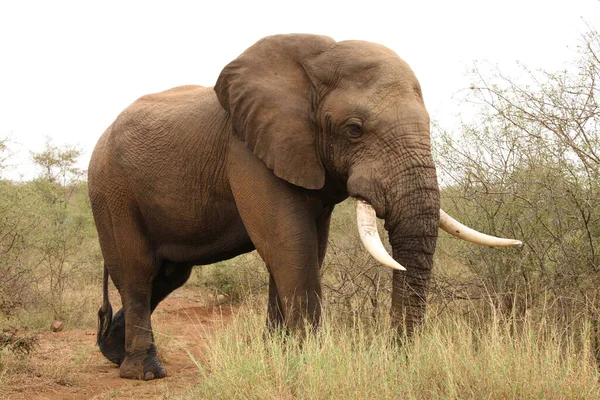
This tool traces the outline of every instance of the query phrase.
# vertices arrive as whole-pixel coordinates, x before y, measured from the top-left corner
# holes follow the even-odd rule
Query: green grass
[[[208,345],[206,362],[197,362],[202,382],[192,390],[192,397],[218,399],[385,399],[408,398],[513,399],[600,398],[599,376],[591,350],[591,328],[585,319],[568,331],[559,331],[547,322],[503,320],[493,316],[487,321],[468,319],[456,313],[429,320],[412,342],[402,347],[394,343],[388,321],[373,323],[358,320],[343,325],[334,315],[325,315],[324,323],[317,333],[308,335],[301,347],[293,337],[265,335],[264,314],[251,308],[242,310]]]

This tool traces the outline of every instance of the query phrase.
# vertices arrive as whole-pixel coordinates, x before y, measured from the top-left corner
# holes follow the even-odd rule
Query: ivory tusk
[[[496,247],[521,246],[522,242],[518,240],[501,238],[481,233],[460,223],[451,217],[440,208],[440,228],[449,233],[457,237],[466,241],[481,245]]]
[[[393,269],[402,271],[406,271],[406,269],[391,257],[384,247],[378,232],[376,221],[376,213],[373,207],[368,203],[357,198],[356,205],[356,209],[358,229],[360,238],[364,246],[371,256],[381,263]]]

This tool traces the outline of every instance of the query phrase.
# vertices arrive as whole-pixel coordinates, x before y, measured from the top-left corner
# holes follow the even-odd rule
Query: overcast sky
[[[49,1],[5,0],[0,2],[0,137],[10,136],[15,154],[10,161],[20,166],[5,174],[13,179],[23,173],[26,179],[35,173],[29,160],[29,150],[41,151],[46,135],[57,144],[75,144],[83,149],[81,165],[85,169],[95,142],[121,110],[141,95],[185,84],[213,85],[224,66],[260,38],[269,34],[298,32],[325,34],[337,40],[358,39],[381,43],[395,51],[410,64],[420,81],[431,117],[444,125],[453,125],[458,111],[459,92],[470,85],[466,73],[476,60],[491,62],[507,73],[516,72],[515,62],[550,71],[565,68],[574,56],[582,34],[588,30],[586,23],[600,30],[600,0],[539,1],[535,0],[473,1],[378,1],[308,1],[224,1]]]

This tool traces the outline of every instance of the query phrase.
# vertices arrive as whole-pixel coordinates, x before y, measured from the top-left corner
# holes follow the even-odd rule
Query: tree
[[[86,183],[81,180],[82,172],[76,166],[80,150],[70,146],[55,146],[48,139],[45,149],[38,153],[32,153],[32,158],[42,171],[37,178],[28,182],[0,181],[0,322],[23,309],[35,310],[36,315],[62,319],[77,323],[85,309],[82,302],[90,302],[91,294],[72,296],[93,281],[101,278],[100,255],[88,200]],[[44,319],[46,325],[51,322]]]
[[[522,66],[524,79],[516,80],[495,69],[489,76],[477,67],[473,72],[474,81],[468,99],[480,109],[479,123],[465,124],[459,133],[453,134],[438,128],[436,134],[436,145],[440,174],[444,183],[443,198],[444,206],[472,225],[501,236],[517,237],[526,243],[522,251],[499,252],[491,249],[473,248],[442,239],[443,248],[483,278],[487,293],[491,292],[498,302],[511,311],[517,306],[524,310],[546,301],[549,292],[553,302],[560,305],[562,317],[579,309],[582,304],[598,304],[600,297],[597,287],[600,282],[600,63],[600,34],[592,30],[583,37],[574,69],[556,72],[534,71]]]
[[[39,153],[31,152],[32,159],[35,163],[42,171],[40,178],[52,183],[58,183],[63,186],[80,179],[83,173],[81,170],[76,167],[77,160],[81,155],[81,150],[75,147],[67,145],[60,147],[53,144],[50,138],[46,138],[45,149]]]

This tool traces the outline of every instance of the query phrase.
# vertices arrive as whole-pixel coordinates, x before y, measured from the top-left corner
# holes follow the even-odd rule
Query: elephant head
[[[348,195],[357,199],[360,235],[367,248],[377,259],[394,268],[392,302],[392,319],[409,334],[423,316],[426,296],[440,224],[454,235],[473,234],[482,244],[513,245],[518,243],[474,233],[451,219],[440,210],[440,198],[435,166],[431,154],[430,121],[418,80],[410,67],[391,50],[381,45],[359,41],[335,41],[329,37],[310,35],[279,35],[264,38],[248,49],[222,71],[215,88],[221,106],[229,112],[234,134],[280,178],[317,194],[331,186],[342,187],[342,198]],[[393,251],[393,259],[385,251],[379,239],[375,224],[375,214],[384,220]]]

